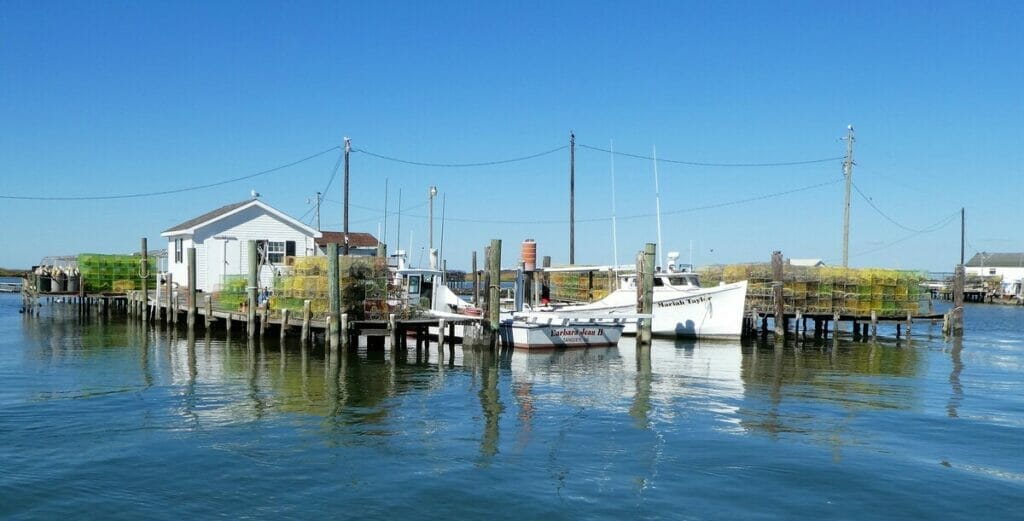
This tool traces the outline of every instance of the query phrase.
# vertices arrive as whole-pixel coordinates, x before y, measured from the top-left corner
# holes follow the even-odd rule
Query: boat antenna
[[[443,266],[444,237],[445,219],[446,201],[446,193],[442,193],[442,218],[440,234],[440,242],[438,256]],[[443,275],[441,276],[446,277],[446,273],[442,270]]]
[[[615,167],[614,158],[614,149],[613,140],[610,139],[610,152],[611,174],[612,217],[613,237],[613,266],[618,267],[619,265],[617,253],[618,249],[617,244],[617,232],[616,209]]]
[[[658,163],[656,151],[656,146],[652,146],[653,152],[654,177],[655,183],[656,208],[657,222],[657,240],[658,242],[656,252],[665,252],[662,241],[660,205],[660,192],[658,176]],[[663,260],[660,264],[664,270],[666,265]],[[655,259],[657,259],[661,256],[656,253]]]
[[[411,256],[413,245],[413,230],[410,230],[409,249],[409,258],[411,261]],[[419,260],[419,264],[422,265],[422,252],[421,250],[421,255]],[[410,266],[411,268],[411,264],[410,262]]]
[[[385,199],[384,204],[383,227],[383,237],[379,238],[378,245],[382,243],[386,245],[387,243],[387,227],[388,205],[388,178],[385,178]]]
[[[399,187],[398,197],[397,218],[396,243],[396,254],[399,249],[400,251],[401,231],[401,215],[402,195],[402,191]],[[411,250],[408,254],[411,255]],[[407,261],[410,257],[407,257]]]

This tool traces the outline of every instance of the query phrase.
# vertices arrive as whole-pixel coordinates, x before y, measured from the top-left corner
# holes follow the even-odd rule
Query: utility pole
[[[428,253],[431,269],[436,269],[435,255],[435,251],[433,247],[433,203],[434,199],[437,194],[437,190],[436,186],[430,186],[428,193],[429,204],[428,219],[429,220],[428,227]]]
[[[572,131],[570,133],[570,196],[569,207],[570,213],[569,218],[570,222],[569,243],[569,264],[574,266],[574,163],[575,137]]]
[[[965,242],[965,216],[964,209],[962,206],[961,211],[961,231],[960,264],[963,265],[965,257],[965,250],[964,246]]]
[[[316,226],[317,231],[322,231],[321,228],[320,210],[322,194],[318,191],[316,194],[316,218],[317,228]]]
[[[843,268],[848,267],[848,252],[851,191],[853,167],[853,154],[854,130],[852,125],[848,125],[848,134],[846,138],[847,144],[847,153],[843,165],[845,181],[844,227],[843,232]]]
[[[350,138],[344,137],[344,205],[343,228],[343,255],[349,255],[349,160],[351,148]]]

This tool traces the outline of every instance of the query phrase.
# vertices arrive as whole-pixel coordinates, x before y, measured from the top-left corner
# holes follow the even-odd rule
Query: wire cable
[[[363,149],[353,148],[352,151],[361,153],[384,160],[417,166],[447,168],[460,168],[490,166],[505,164],[524,161],[552,154],[559,151],[567,149],[569,145],[565,145],[549,150],[525,156],[507,159],[473,163],[435,163],[415,161],[397,158],[380,154]]]
[[[162,191],[128,194],[96,196],[22,196],[0,195],[0,199],[13,200],[58,201],[108,200],[138,198],[168,195],[210,188],[253,178],[282,170],[321,156],[341,147],[335,146],[320,152],[286,164],[251,174],[207,184]]]
[[[837,178],[829,181],[778,192],[718,203],[703,206],[686,208],[663,212],[662,215],[672,215],[713,209],[749,203],[816,189],[841,182],[844,178]],[[448,221],[467,223],[515,225],[530,224],[564,224],[570,222],[566,219],[532,220],[508,220],[474,219],[447,217]],[[585,219],[575,219],[576,223],[594,223],[611,221],[611,216]],[[654,217],[656,213],[644,213],[617,217],[617,219],[636,219]],[[426,219],[426,216],[408,215],[410,217]]]
[[[845,159],[845,156],[832,157],[817,159],[797,161],[775,162],[747,163],[728,163],[702,162],[683,160],[676,160],[623,152],[616,152],[608,149],[577,143],[577,147],[594,151],[639,159],[668,163],[692,166],[715,167],[770,167],[793,166],[831,162]]]
[[[873,200],[862,191],[856,184],[851,182],[851,183],[858,194],[880,215],[891,223],[900,228],[912,232],[921,232],[921,230],[908,227],[898,222],[881,210],[878,206],[874,204]]]
[[[903,237],[892,242],[875,248],[850,255],[849,257],[853,258],[858,257],[886,249],[906,241],[920,235],[937,231],[947,226],[951,223],[958,217],[960,212],[958,211],[944,218],[930,226],[919,231]]]

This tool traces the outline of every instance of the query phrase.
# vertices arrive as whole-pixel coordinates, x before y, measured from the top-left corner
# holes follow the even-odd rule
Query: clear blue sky
[[[3,2],[0,16],[0,196],[101,196],[184,188],[248,175],[317,153],[351,138],[355,148],[413,161],[445,163],[483,162],[524,156],[565,145],[572,129],[579,144],[624,152],[682,161],[733,163],[785,162],[843,156],[846,124],[857,128],[854,182],[895,225],[854,193],[850,245],[851,265],[950,270],[959,257],[959,220],[931,233],[916,233],[967,207],[968,251],[1024,251],[1021,232],[1024,96],[1020,2],[730,2],[394,2],[345,5],[339,2]],[[659,165],[664,243],[700,264],[767,260],[776,248],[791,256],[841,261],[843,188],[840,161],[778,168]],[[556,264],[568,261],[568,151],[490,168],[430,168],[400,164],[355,152],[351,169],[351,229],[376,233],[383,219],[385,177],[389,180],[391,211],[402,189],[401,248],[412,246],[415,261],[427,240],[427,188],[434,183],[446,198],[444,252],[450,267],[468,267],[470,254],[494,238],[504,239],[506,266],[513,263],[523,238],[534,238]],[[135,251],[142,235],[159,248],[163,229],[259,190],[267,202],[298,218],[308,213],[307,199],[327,184],[338,153],[332,152],[290,168],[237,183],[167,196],[97,201],[32,201],[0,199],[0,267],[27,267],[45,255]],[[579,264],[612,262],[610,155],[579,147],[576,156],[576,259]],[[619,259],[624,263],[656,235],[652,162],[620,156],[615,161]],[[324,229],[341,229],[340,172],[323,207]],[[395,243],[397,217],[388,218],[388,242]],[[441,197],[437,198],[435,241],[440,242]],[[785,195],[757,198],[828,182],[834,183]]]

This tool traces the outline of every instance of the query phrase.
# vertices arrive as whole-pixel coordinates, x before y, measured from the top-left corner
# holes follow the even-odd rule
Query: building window
[[[174,255],[174,259],[175,263],[183,263],[183,239],[179,238],[175,240]]]
[[[285,242],[281,241],[269,241],[267,251],[268,255],[267,259],[270,264],[280,264],[284,262],[285,252]]]
[[[296,254],[296,241],[285,241],[285,255],[293,258]]]
[[[994,268],[989,268],[989,275],[996,275],[996,269]]]

